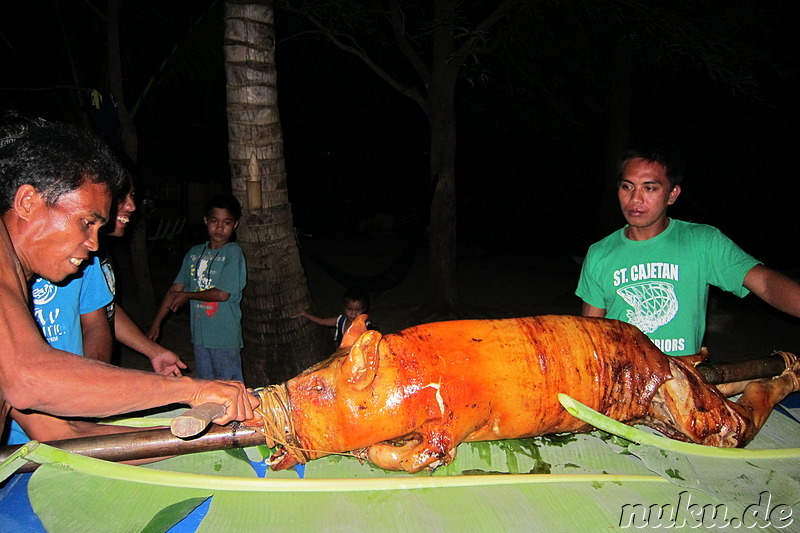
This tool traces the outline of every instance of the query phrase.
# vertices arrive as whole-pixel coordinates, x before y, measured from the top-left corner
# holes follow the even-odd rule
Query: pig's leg
[[[736,403],[730,401],[715,387],[707,383],[693,367],[676,358],[669,360],[673,377],[661,386],[652,400],[649,420],[642,421],[673,438],[720,447],[743,447],[761,429],[775,404],[782,400],[789,393],[800,390],[800,380],[798,376],[800,365],[792,354],[787,361],[787,370],[777,378],[754,381],[747,384],[741,397]]]
[[[752,425],[751,432],[747,441],[757,434],[770,415],[774,406],[785,398],[788,394],[800,390],[800,361],[792,354],[781,352],[787,363],[787,368],[779,377],[754,381],[747,384],[741,397],[735,403],[744,410]]]
[[[743,409],[726,399],[724,395],[704,380],[691,364],[686,364],[678,358],[670,358],[670,369],[673,378],[664,382],[655,394],[651,402],[648,418],[641,422],[654,428],[671,438],[720,447],[733,447],[742,446],[749,435],[750,422]]]
[[[747,385],[757,380],[752,378],[751,380],[747,380],[734,382],[723,383],[715,385],[717,388],[724,396],[729,397],[737,395],[743,393],[743,392]]]

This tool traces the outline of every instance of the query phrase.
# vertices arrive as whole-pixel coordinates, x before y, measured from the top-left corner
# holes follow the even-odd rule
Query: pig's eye
[[[336,396],[336,387],[331,384],[329,380],[324,377],[318,376],[310,376],[307,382],[302,387],[304,394],[306,394],[310,401],[321,404],[334,401]]]
[[[325,381],[319,378],[315,378],[310,382],[308,386],[309,390],[319,393],[324,393],[327,389]]]

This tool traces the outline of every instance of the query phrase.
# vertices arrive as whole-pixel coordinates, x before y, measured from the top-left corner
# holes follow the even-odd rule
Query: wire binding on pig
[[[277,444],[282,445],[300,464],[304,464],[309,460],[302,449],[298,447],[296,433],[289,412],[289,404],[288,393],[285,385],[271,385],[264,388],[256,389],[262,403],[255,411],[262,419],[261,431],[265,434],[267,447],[273,448]]]
[[[267,446],[272,448],[279,444],[300,464],[306,464],[310,459],[306,452],[355,457],[359,458],[358,454],[318,450],[308,450],[297,445],[298,441],[295,429],[290,414],[288,391],[284,384],[255,389],[259,396],[262,404],[253,411],[261,417],[262,424],[259,430],[264,434]]]

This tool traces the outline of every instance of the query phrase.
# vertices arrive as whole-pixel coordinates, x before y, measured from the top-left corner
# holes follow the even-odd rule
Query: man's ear
[[[672,205],[677,199],[681,192],[681,188],[678,184],[674,185],[671,191],[669,196],[668,205]]]
[[[28,220],[38,205],[44,202],[43,198],[41,196],[32,185],[26,184],[19,187],[14,197],[12,208],[21,219]]]

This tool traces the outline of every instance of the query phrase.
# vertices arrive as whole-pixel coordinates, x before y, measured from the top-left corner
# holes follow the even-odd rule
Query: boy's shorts
[[[195,373],[194,377],[201,379],[220,380],[232,380],[243,381],[240,348],[231,349],[221,348],[207,348],[195,345],[194,347],[195,359]]]

